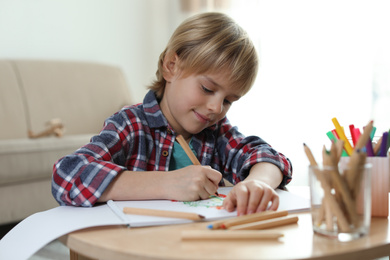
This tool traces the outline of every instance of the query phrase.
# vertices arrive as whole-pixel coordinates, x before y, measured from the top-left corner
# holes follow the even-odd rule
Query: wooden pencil
[[[246,230],[237,231],[219,230],[214,231],[210,230],[183,230],[181,234],[181,239],[184,240],[238,240],[269,239],[277,239],[284,236],[282,233],[258,231]]]
[[[329,205],[330,211],[331,209],[332,214],[337,217],[337,220],[342,231],[349,232],[350,228],[347,219],[332,193],[331,191],[332,189],[329,183],[325,177],[322,173],[315,172],[317,178],[321,184],[322,187],[324,191],[324,202]]]
[[[356,145],[355,146],[355,150],[358,149],[362,149],[367,143],[370,139],[370,135],[373,128],[373,121],[370,121],[364,128],[362,135],[359,138]]]
[[[179,135],[175,138],[182,147],[185,152],[189,158],[191,160],[192,164],[197,165],[201,165],[201,164],[194,154],[182,135]],[[219,195],[217,191],[215,194],[217,196]]]
[[[362,177],[364,166],[366,159],[366,152],[363,153],[362,150],[370,140],[370,136],[373,129],[373,121],[371,120],[364,128],[363,132],[357,141],[354,151],[350,158],[348,165],[348,169],[344,173],[347,181],[348,187],[352,193],[352,196],[355,198],[357,195],[360,186],[360,182]]]
[[[309,147],[304,143],[303,142],[304,150],[305,152],[308,159],[309,159],[310,165],[315,166],[317,166],[317,163]]]
[[[244,224],[242,225],[233,226],[228,230],[256,230],[265,229],[282,226],[283,225],[293,224],[298,222],[298,217],[296,216],[292,216],[290,217],[286,217],[271,219]]]
[[[376,143],[373,148],[374,154],[374,155],[378,155],[380,151],[383,137],[382,135],[380,138]]]
[[[324,170],[324,174],[330,175],[332,184],[336,192],[336,197],[339,205],[345,206],[347,212],[350,220],[353,224],[357,224],[357,215],[355,202],[351,195],[350,191],[346,182],[344,178],[342,178],[338,170],[338,161],[332,160],[332,151],[329,155],[324,148],[323,157],[323,161],[326,166],[332,167]],[[336,151],[332,149],[334,153]]]
[[[344,141],[342,140],[338,140],[335,145],[337,153],[337,160],[338,162],[341,158],[343,152],[344,146]]]
[[[239,216],[231,218],[225,219],[220,220],[212,222],[208,227],[210,229],[225,229],[231,226],[247,223],[261,220],[262,219],[267,219],[274,218],[282,216],[286,216],[288,213],[288,211],[278,211],[268,210],[262,212]]]
[[[330,210],[330,206],[326,206],[329,205],[330,201],[323,198],[323,203],[322,201],[321,207],[319,211],[318,218],[316,221],[316,224],[319,225],[321,224],[324,218],[326,218],[327,222],[325,223],[330,224],[330,220],[332,217],[331,211]],[[318,165],[309,147],[304,143],[303,145],[304,147],[304,151],[309,161],[310,165],[315,167],[318,166]],[[318,173],[318,169],[317,168],[313,168],[313,173],[317,176],[322,173]]]
[[[221,226],[221,228],[228,229],[234,226],[246,224],[264,220],[276,218],[285,216],[289,215],[287,211],[274,211],[268,210],[270,211],[266,211],[252,214],[243,216],[237,217],[233,219],[226,220]]]
[[[196,165],[201,165],[199,161],[194,154],[188,144],[185,140],[182,135],[179,135],[175,138],[182,147],[185,152],[190,159],[193,164]]]
[[[124,207],[123,212],[126,214],[142,215],[151,216],[165,217],[172,218],[177,218],[193,220],[201,220],[205,218],[204,216],[194,213],[182,212],[176,211],[160,210],[152,209],[136,208],[128,207]]]

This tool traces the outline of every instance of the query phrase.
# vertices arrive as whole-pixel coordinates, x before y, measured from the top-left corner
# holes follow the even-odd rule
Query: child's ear
[[[178,60],[179,59],[177,54],[175,53],[167,53],[164,58],[163,63],[163,75],[164,79],[168,82],[170,82],[177,72]]]

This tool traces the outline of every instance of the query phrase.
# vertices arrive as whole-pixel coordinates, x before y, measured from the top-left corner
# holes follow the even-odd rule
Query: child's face
[[[192,135],[197,133],[221,120],[226,114],[234,101],[237,101],[240,97],[239,91],[235,90],[229,83],[228,78],[226,73],[219,73],[217,74],[193,75],[186,77],[174,76],[167,81],[163,97],[160,104],[162,111],[170,124],[177,133],[183,135],[186,139]]]

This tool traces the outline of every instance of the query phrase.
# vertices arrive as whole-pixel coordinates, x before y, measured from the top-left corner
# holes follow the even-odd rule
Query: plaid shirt
[[[154,93],[150,91],[145,97],[143,104],[125,107],[107,119],[101,132],[92,138],[90,142],[73,153],[62,158],[56,162],[53,169],[52,188],[52,193],[55,199],[62,205],[93,206],[110,183],[118,174],[125,170],[134,171],[168,171],[171,156],[176,134],[163,115]],[[237,131],[236,127],[232,127],[226,117],[218,123],[193,136],[192,144],[202,165],[209,165],[222,173],[223,177],[234,184],[246,178],[251,167],[258,162],[270,162],[279,167],[283,174],[283,180],[280,186],[284,186],[291,180],[292,168],[290,161],[283,155],[277,152],[259,137],[245,137]]]

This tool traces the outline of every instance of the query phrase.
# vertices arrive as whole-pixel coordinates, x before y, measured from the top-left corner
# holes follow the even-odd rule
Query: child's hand
[[[219,182],[222,178],[222,174],[208,166],[192,165],[172,172],[172,177],[174,177],[169,188],[171,195],[170,197],[175,198],[175,200],[190,201],[209,198],[209,196],[215,194],[217,191]]]
[[[250,214],[267,210],[276,210],[279,205],[279,197],[273,188],[264,182],[257,180],[244,180],[234,186],[223,202],[223,206],[227,211],[231,212],[237,209],[237,216],[248,214]],[[268,209],[269,202],[272,203]]]

